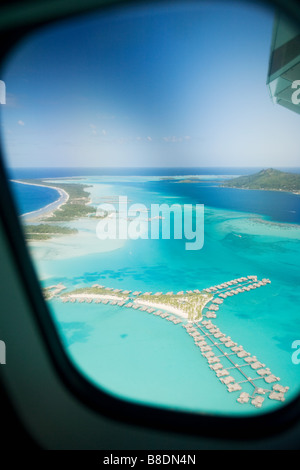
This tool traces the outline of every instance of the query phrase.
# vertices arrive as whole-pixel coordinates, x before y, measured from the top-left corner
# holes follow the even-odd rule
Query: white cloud
[[[90,129],[91,127],[92,133],[93,135],[97,135],[96,125],[92,124],[90,124]]]
[[[177,136],[167,136],[162,138],[166,142],[173,142],[171,143],[186,141],[190,140],[192,138],[189,136],[183,136],[185,137]]]
[[[152,141],[152,139],[149,135],[147,138],[148,141]]]
[[[19,120],[18,123],[20,126],[24,126],[26,124],[21,120]]]

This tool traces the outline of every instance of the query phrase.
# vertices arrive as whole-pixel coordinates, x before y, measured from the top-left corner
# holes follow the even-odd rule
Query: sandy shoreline
[[[94,300],[101,299],[106,300],[119,301],[128,300],[128,297],[124,297],[115,295],[107,294],[93,294],[85,293],[87,294],[81,293],[78,294],[66,294],[62,297],[64,298],[77,299],[85,298],[83,299],[90,299]]]
[[[187,319],[189,318],[187,313],[184,311],[175,307],[170,306],[166,304],[163,304],[144,300],[136,299],[135,298],[134,303],[134,304],[138,304],[144,306],[155,308],[160,310],[164,310],[179,316],[182,318]],[[211,299],[210,297],[204,304],[202,308],[202,310],[203,310],[205,306]]]
[[[40,209],[30,212],[21,215],[21,217],[28,221],[32,221],[39,218],[44,217],[50,217],[53,215],[54,211],[58,209],[69,200],[69,194],[64,190],[58,187],[32,183],[25,182],[17,180],[11,180],[12,182],[20,184],[35,186],[41,187],[45,187],[56,190],[58,192],[59,196],[57,200],[45,206]]]

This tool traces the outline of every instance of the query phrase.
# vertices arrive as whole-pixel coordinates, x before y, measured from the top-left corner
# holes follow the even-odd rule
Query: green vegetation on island
[[[90,287],[78,288],[69,292],[64,293],[61,297],[63,298],[72,295],[82,295],[80,294],[87,295],[101,295],[118,297],[121,300],[127,299],[128,295],[125,294],[118,290],[114,290],[110,288],[97,285]]]
[[[205,306],[209,301],[213,299],[213,294],[201,293],[197,294],[192,292],[188,293],[182,293],[177,294],[163,294],[159,295],[143,294],[139,296],[138,300],[144,301],[155,304],[165,305],[167,310],[168,306],[169,307],[180,310],[187,315],[189,320],[194,320],[202,318],[202,311]]]
[[[247,176],[242,176],[223,182],[222,186],[225,187],[241,189],[273,190],[300,193],[300,174],[291,173],[283,172],[278,170],[272,169],[267,169],[255,174]]]
[[[51,238],[55,235],[69,235],[77,233],[78,230],[63,226],[58,226],[50,224],[39,224],[37,225],[25,225],[24,228],[26,239],[31,241],[36,240],[47,240]]]
[[[77,218],[96,215],[96,208],[87,204],[90,202],[89,193],[85,190],[91,186],[79,183],[61,183],[58,181],[54,183],[38,179],[35,180],[24,180],[24,182],[50,187],[62,189],[69,195],[69,199],[61,207],[57,208],[53,214],[49,217],[45,216],[43,219],[49,222],[60,222],[73,220]]]
[[[28,219],[28,222],[35,219],[43,223],[36,225],[31,225],[25,222],[25,226],[24,228],[27,241],[39,241],[48,240],[55,236],[76,234],[78,230],[59,225],[53,225],[53,222],[67,222],[78,218],[89,217],[96,217],[96,208],[90,205],[89,206],[90,201],[89,194],[87,190],[90,186],[85,184],[77,183],[61,183],[58,181],[54,183],[46,180],[38,179],[27,179],[21,181],[25,183],[49,187],[53,187],[55,189],[60,189],[66,192],[69,197],[65,202],[62,202],[60,206],[36,217],[33,215],[32,219]],[[99,218],[103,218],[108,215],[105,213],[99,216]]]

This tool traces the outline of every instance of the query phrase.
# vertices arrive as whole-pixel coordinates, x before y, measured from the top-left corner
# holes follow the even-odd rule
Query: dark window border
[[[69,391],[88,407],[109,418],[114,420],[149,428],[190,435],[198,435],[231,439],[256,439],[260,437],[267,437],[278,433],[290,427],[297,422],[300,414],[300,395],[277,410],[252,417],[229,417],[199,413],[176,411],[145,405],[137,404],[121,399],[115,398],[93,385],[80,374],[67,356],[49,312],[48,308],[42,294],[38,280],[24,240],[23,232],[19,222],[15,205],[9,185],[7,172],[4,166],[3,152],[1,147],[0,152],[0,209],[5,231],[19,274],[24,286],[34,319],[37,323],[52,362],[59,377]],[[1,54],[0,61],[15,43],[28,33],[33,32],[36,28],[52,23],[55,19],[51,17],[51,20],[43,19],[23,28],[13,29],[0,33]],[[99,1],[97,9],[109,7],[109,0]],[[69,14],[65,12],[57,18],[64,19],[74,14],[71,9]],[[133,4],[142,2],[126,1],[117,4]],[[273,2],[266,2],[274,6],[282,3],[278,0]],[[81,12],[75,13],[84,13],[88,10],[83,7]],[[284,9],[288,9],[288,3],[284,2]],[[300,18],[300,8],[298,4],[299,20]]]

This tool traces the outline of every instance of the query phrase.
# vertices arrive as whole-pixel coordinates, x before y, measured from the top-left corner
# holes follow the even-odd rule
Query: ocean
[[[201,289],[243,276],[257,275],[259,279],[270,278],[273,284],[230,298],[224,302],[214,322],[220,329],[271,369],[273,373],[281,378],[280,383],[291,388],[285,398],[292,399],[299,391],[299,367],[292,362],[292,342],[300,339],[299,292],[300,234],[300,196],[280,192],[239,190],[219,187],[222,179],[235,175],[255,173],[261,169],[229,168],[131,169],[107,170],[78,169],[21,169],[11,171],[12,178],[62,178],[73,177],[77,181],[90,185],[92,203],[96,206],[106,198],[126,195],[132,203],[139,202],[148,206],[153,203],[205,204],[205,228],[204,247],[198,251],[184,250],[184,240],[153,240],[99,241],[96,236],[96,222],[91,219],[73,221],[65,224],[79,229],[79,235],[31,244],[30,248],[42,286],[49,286],[61,282],[69,289],[87,286],[97,283],[113,288],[147,291],[175,291]],[[236,394],[227,392],[182,327],[142,312],[109,305],[61,303],[58,299],[49,302],[50,311],[70,359],[89,380],[108,392],[126,399],[163,407],[219,414],[246,414],[274,409],[282,404],[267,399],[260,411],[250,405],[237,405]],[[50,203],[47,188],[14,184],[13,186],[20,214],[34,210]],[[177,176],[202,175],[201,183],[178,183]],[[160,178],[173,175],[172,181]]]

